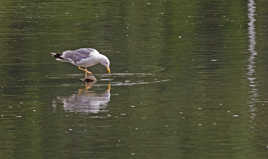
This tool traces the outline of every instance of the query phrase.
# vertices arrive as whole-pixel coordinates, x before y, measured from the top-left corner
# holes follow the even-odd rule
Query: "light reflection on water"
[[[105,111],[105,109],[110,101],[110,96],[111,86],[112,85],[108,84],[107,88],[103,93],[99,93],[92,91],[88,90],[94,85],[94,82],[88,82],[86,83],[85,84],[85,88],[83,88],[79,89],[77,93],[72,94],[69,96],[58,96],[56,100],[58,100],[62,102],[64,111],[70,112],[85,113],[94,113],[94,114]],[[57,101],[53,100],[52,105],[55,109],[57,106]]]
[[[101,79],[98,80],[102,83],[98,83],[98,81],[88,82],[83,82],[86,86],[77,90],[76,92],[66,96],[56,95],[58,96],[53,99],[52,104],[53,108],[56,109],[62,106],[64,111],[68,112],[83,113],[91,113],[96,114],[101,113],[107,111],[106,107],[107,107],[111,99],[111,87],[127,87],[143,85],[154,85],[156,84],[171,81],[167,79],[157,79],[153,74],[149,73],[115,73],[113,74],[97,74],[95,75]],[[47,76],[48,79],[53,80],[63,78],[74,78],[79,79],[81,76],[81,74],[68,74],[63,76]],[[96,87],[104,87],[107,86],[107,88],[103,92],[95,91],[91,88]],[[72,87],[75,85],[68,83],[59,85],[62,87]],[[148,81],[143,81],[146,80],[146,76]],[[57,89],[61,89],[60,87]]]
[[[248,3],[248,16],[249,20],[248,25],[249,43],[249,47],[248,49],[250,53],[248,61],[248,71],[249,89],[250,87],[249,96],[250,94],[249,101],[250,99],[249,104],[251,114],[251,118],[254,119],[256,115],[255,113],[256,105],[258,94],[258,90],[256,84],[256,59],[258,52],[257,54],[256,47],[256,28],[255,24],[256,18],[255,19],[256,11],[256,4],[254,0],[249,0]]]

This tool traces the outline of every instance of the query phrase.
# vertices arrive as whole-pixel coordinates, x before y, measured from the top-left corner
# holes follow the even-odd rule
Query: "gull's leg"
[[[87,75],[92,75],[92,72],[88,71],[86,67],[85,69],[85,79],[89,76]]]
[[[87,70],[79,66],[78,69],[84,71],[85,71]]]
[[[91,76],[92,72],[88,71],[85,67],[85,69],[81,67],[78,67],[78,69],[84,71],[85,73],[85,79],[89,73]]]
[[[81,67],[78,67],[78,69],[84,71],[85,73],[85,79],[87,76],[87,71],[86,73],[87,70]]]
[[[85,68],[87,74],[88,73],[90,75],[94,74],[86,69],[88,68]]]

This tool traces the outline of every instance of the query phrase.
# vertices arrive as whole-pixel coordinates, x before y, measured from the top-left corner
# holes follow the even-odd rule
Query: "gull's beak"
[[[111,71],[108,65],[106,68],[108,73],[111,73]]]

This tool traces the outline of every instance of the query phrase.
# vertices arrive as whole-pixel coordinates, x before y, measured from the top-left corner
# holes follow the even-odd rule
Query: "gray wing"
[[[96,51],[95,49],[87,48],[79,48],[81,49],[73,50],[64,51],[61,57],[71,62],[76,63],[82,60],[83,59],[87,58],[93,55],[91,54]]]

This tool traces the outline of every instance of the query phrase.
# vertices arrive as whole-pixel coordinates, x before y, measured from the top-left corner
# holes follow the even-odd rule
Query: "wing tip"
[[[52,52],[49,54],[57,59],[55,60],[62,60],[63,58],[62,59],[61,54]]]

